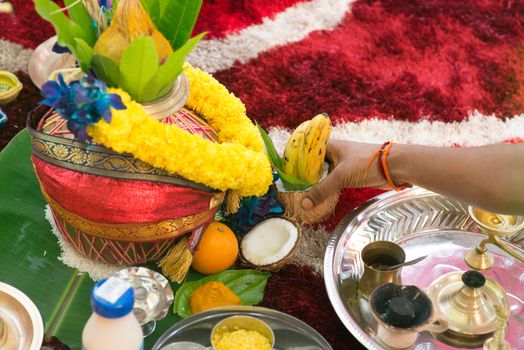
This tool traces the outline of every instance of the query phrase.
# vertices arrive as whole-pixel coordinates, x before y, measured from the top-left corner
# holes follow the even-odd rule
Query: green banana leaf
[[[66,266],[59,260],[60,248],[49,224],[44,217],[45,202],[42,196],[32,168],[31,159],[31,146],[29,134],[24,130],[18,134],[0,154],[0,281],[7,283],[19,289],[31,298],[38,308],[45,323],[45,332],[47,336],[56,336],[64,343],[74,349],[81,349],[81,336],[84,325],[91,314],[90,303],[90,293],[94,283],[88,275]],[[170,312],[167,317],[158,322],[154,333],[145,338],[145,349],[151,349],[155,341],[170,327],[181,319]],[[200,274],[191,272],[187,280],[200,279]],[[172,288],[175,293],[179,285],[173,284]],[[158,270],[154,265],[146,266]]]
[[[184,318],[188,317],[192,314],[189,299],[191,294],[198,288],[208,282],[222,282],[239,297],[242,305],[256,305],[262,301],[266,284],[268,279],[272,273],[255,270],[227,270],[222,272],[205,277],[196,281],[184,283],[177,291],[173,305],[174,312]]]

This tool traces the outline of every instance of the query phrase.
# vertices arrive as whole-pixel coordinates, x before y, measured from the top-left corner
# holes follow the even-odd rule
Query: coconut
[[[286,190],[283,183],[280,179],[276,181],[277,193],[277,197],[283,206],[285,211],[283,216],[294,221],[306,224],[310,224],[322,221],[331,215],[334,211],[339,198],[340,193],[338,192],[328,197],[326,200],[312,208],[307,210],[302,208],[301,203],[306,196],[310,188],[299,191],[292,191]],[[329,163],[324,163],[322,176],[319,182],[323,180],[327,175],[329,171]]]
[[[256,225],[243,237],[240,247],[240,256],[243,262],[260,270],[278,271],[283,266],[291,260],[295,253],[299,243],[300,233],[299,227],[294,223],[286,219],[276,217],[267,219]]]

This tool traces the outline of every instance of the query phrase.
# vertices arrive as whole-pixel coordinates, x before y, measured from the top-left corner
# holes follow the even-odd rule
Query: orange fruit
[[[194,254],[192,264],[193,269],[203,274],[212,274],[224,271],[233,265],[238,256],[238,242],[236,237],[232,230],[224,224],[214,221],[205,230]]]

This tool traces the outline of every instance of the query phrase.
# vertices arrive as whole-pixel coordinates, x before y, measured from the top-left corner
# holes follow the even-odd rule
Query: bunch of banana
[[[319,181],[322,174],[327,145],[331,130],[331,122],[327,114],[319,114],[312,119],[300,124],[295,130],[288,141],[285,149],[283,166],[284,173],[299,179],[312,185]]]

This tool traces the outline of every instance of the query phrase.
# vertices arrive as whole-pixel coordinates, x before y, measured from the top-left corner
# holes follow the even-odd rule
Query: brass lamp
[[[440,340],[450,345],[458,347],[480,347],[486,340],[494,335],[501,322],[496,312],[497,308],[508,315],[510,305],[504,288],[494,280],[486,277],[476,270],[466,272],[458,271],[451,272],[440,277],[429,286],[427,293],[434,305],[437,313],[448,322],[449,327],[447,331],[435,336]],[[497,341],[504,336],[498,335]]]
[[[472,268],[478,270],[486,270],[493,267],[494,259],[492,255],[488,252],[487,245],[494,244],[516,259],[524,262],[524,255],[514,250],[501,240],[501,237],[509,236],[518,232],[524,229],[524,217],[509,215],[496,214],[480,209],[469,206],[468,211],[470,216],[482,233],[489,236],[480,242],[478,246],[473,248],[466,252],[465,257],[465,262]]]
[[[507,321],[509,316],[509,312],[505,309],[499,305],[495,305],[496,314],[497,318],[497,329],[493,337],[489,338],[484,344],[483,349],[486,350],[510,350],[510,346],[509,342],[505,340],[505,336],[507,324]]]

